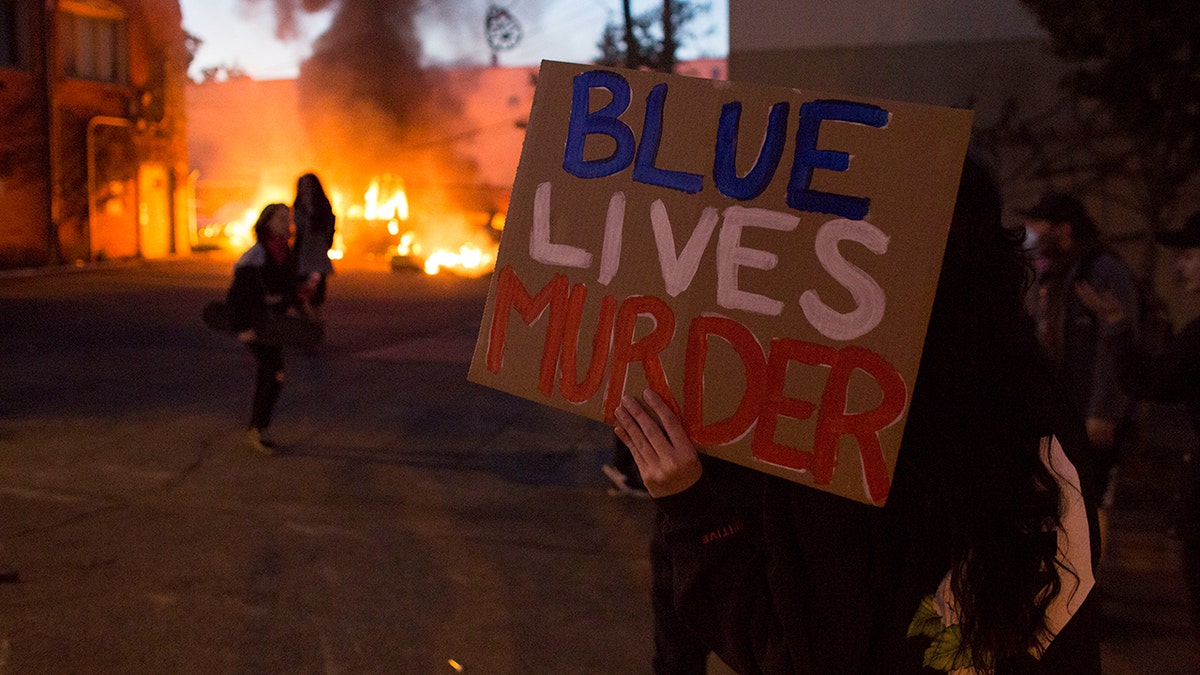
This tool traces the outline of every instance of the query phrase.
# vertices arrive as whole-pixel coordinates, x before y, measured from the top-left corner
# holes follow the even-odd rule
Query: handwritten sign
[[[693,440],[707,453],[872,505],[885,503],[916,375],[971,124],[971,112],[574,64],[543,62],[496,265],[469,376],[471,381],[611,424],[622,394],[654,389],[674,406]]]

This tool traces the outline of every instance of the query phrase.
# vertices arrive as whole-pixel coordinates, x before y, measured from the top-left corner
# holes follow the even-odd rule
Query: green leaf
[[[969,649],[961,645],[961,630],[958,624],[944,628],[934,639],[930,647],[924,653],[924,665],[945,672],[950,672],[958,669],[967,668],[972,665],[972,657]]]
[[[923,598],[913,619],[908,629],[907,637],[923,636],[933,638],[940,634],[944,628],[943,620],[939,614],[933,594]]]

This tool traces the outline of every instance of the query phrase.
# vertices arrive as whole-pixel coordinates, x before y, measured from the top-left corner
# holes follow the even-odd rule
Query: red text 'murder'
[[[857,441],[867,495],[876,503],[883,503],[890,487],[887,469],[878,434],[901,418],[907,402],[908,388],[896,368],[875,352],[856,346],[834,347],[788,338],[774,338],[765,351],[749,329],[733,319],[703,315],[690,320],[687,330],[682,411],[671,392],[661,356],[676,334],[676,317],[667,302],[652,296],[633,296],[619,302],[612,295],[603,297],[586,370],[578,373],[577,358],[583,313],[588,289],[583,283],[571,286],[566,276],[559,273],[535,294],[529,292],[510,265],[499,270],[486,359],[490,372],[501,372],[510,314],[515,311],[530,327],[548,312],[537,388],[547,398],[557,393],[571,403],[584,403],[602,395],[603,418],[610,423],[625,387],[629,365],[636,363],[642,366],[649,386],[680,414],[691,438],[701,446],[715,447],[734,442],[752,429],[751,452],[760,461],[798,471],[810,472],[816,485],[830,485],[837,469],[839,439],[849,434]],[[726,341],[738,356],[745,371],[746,388],[734,412],[722,420],[707,423],[702,419],[704,387],[709,341],[714,338]],[[813,402],[785,396],[784,387],[788,367],[791,362],[829,369],[820,401]],[[883,395],[873,410],[851,413],[846,410],[851,375],[857,369],[873,379]],[[797,448],[778,443],[776,432],[780,416],[807,421],[816,415],[813,448]],[[655,325],[647,334],[634,339],[638,316],[649,316]]]

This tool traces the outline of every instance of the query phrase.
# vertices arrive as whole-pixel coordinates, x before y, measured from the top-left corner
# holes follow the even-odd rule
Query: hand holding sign
[[[923,342],[971,120],[970,112],[881,101],[855,101],[791,89],[758,87],[661,74],[546,62],[542,66],[504,232],[470,372],[470,380],[610,424],[617,421],[659,459],[649,480],[666,493],[690,476],[691,459],[676,452],[700,452],[870,504],[886,502]],[[648,388],[658,397],[624,405],[625,397]]]
[[[638,401],[625,395],[615,413],[617,424],[614,429],[619,439],[629,447],[637,464],[644,483],[652,497],[663,497],[678,493],[690,487],[699,480],[702,470],[697,451],[678,417],[662,398],[651,389],[647,389],[642,396],[657,417],[652,416]]]
[[[650,493],[659,500],[677,607],[739,672],[921,670],[921,656],[896,620],[916,610],[923,571],[946,571],[964,614],[929,617],[934,656],[955,635],[977,669],[1022,667],[1066,621],[1045,606],[1051,596],[1081,603],[1091,584],[1088,530],[1070,526],[1085,511],[1076,481],[1048,489],[1054,476],[1074,475],[1070,465],[1041,465],[1042,434],[1059,427],[1056,388],[1037,363],[1037,343],[1024,321],[1022,255],[1003,228],[999,195],[983,167],[964,161],[971,113],[891,102],[835,100],[819,94],[544,62],[470,376],[473,381],[612,424],[629,447]],[[1087,663],[1096,647],[1073,639],[1044,665]],[[870,510],[847,500],[882,506],[896,479],[894,507]],[[793,169],[776,181],[776,170],[790,155]],[[794,481],[773,480],[734,465]],[[905,469],[897,472],[902,438]]]

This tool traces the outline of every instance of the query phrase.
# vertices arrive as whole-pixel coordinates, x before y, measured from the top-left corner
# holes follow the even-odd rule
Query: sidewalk
[[[1180,456],[1194,440],[1181,407],[1152,406],[1145,408],[1144,437],[1133,457],[1124,458],[1110,521],[1110,535],[1106,557],[1099,570],[1104,606],[1103,662],[1105,675],[1195,675],[1200,672],[1200,644],[1191,631],[1187,603],[1187,589],[1180,558],[1181,542],[1167,535],[1167,515],[1170,509],[1174,481],[1179,479]]]

